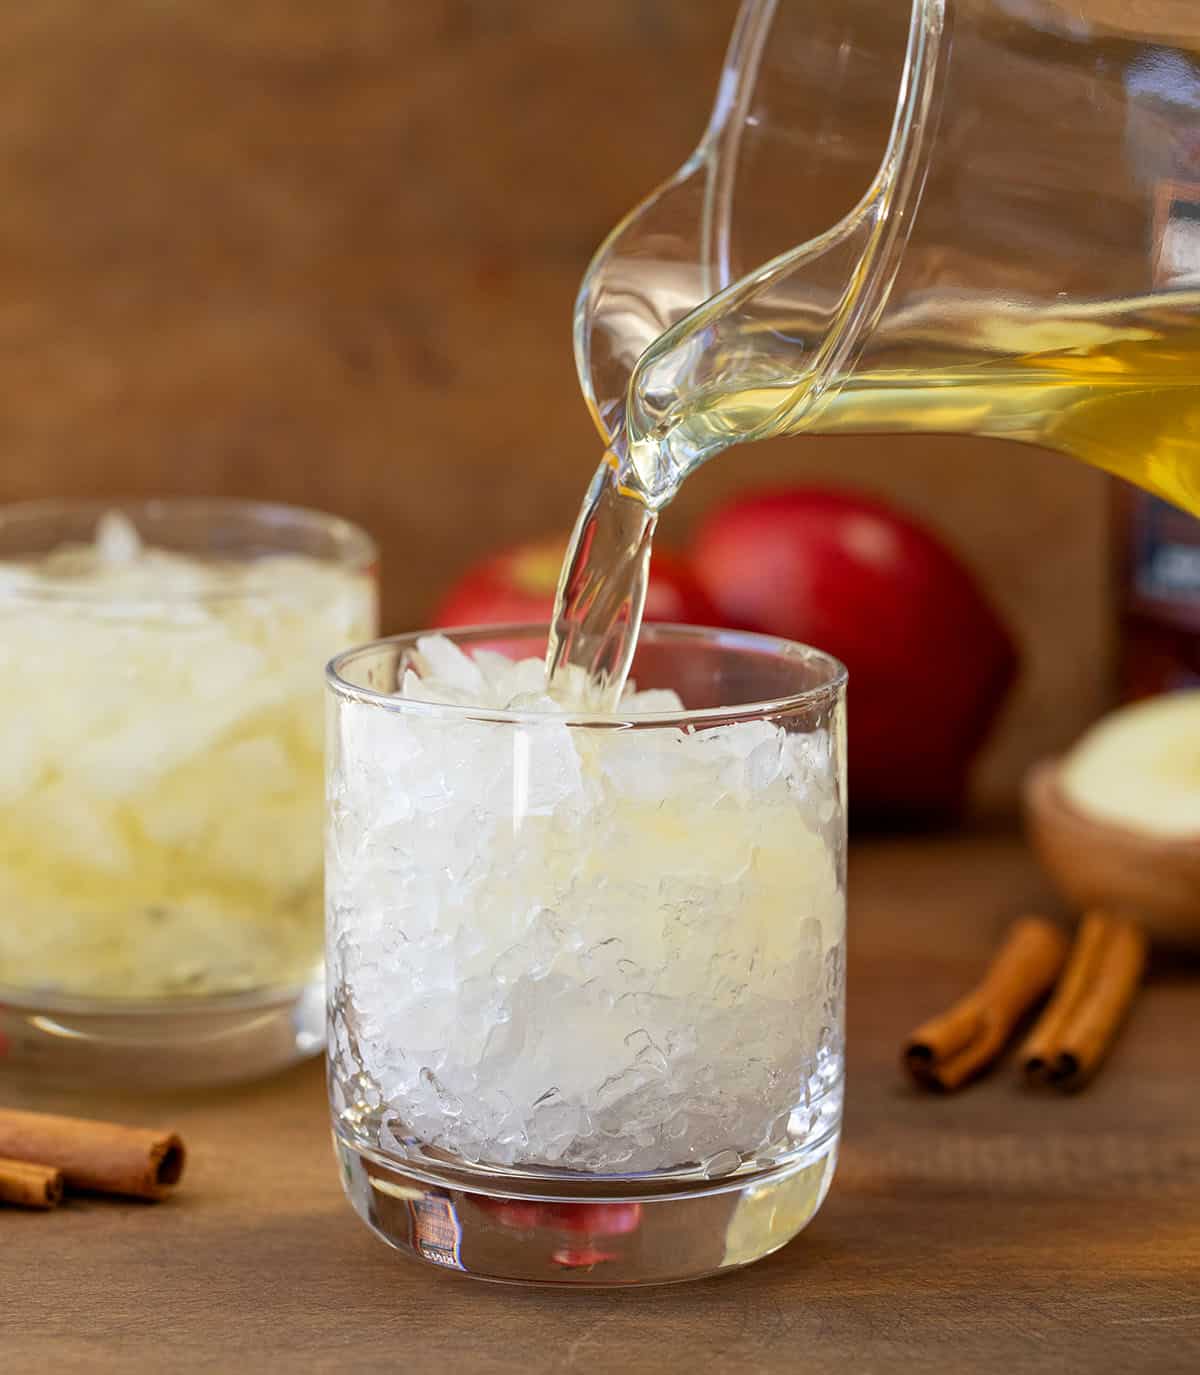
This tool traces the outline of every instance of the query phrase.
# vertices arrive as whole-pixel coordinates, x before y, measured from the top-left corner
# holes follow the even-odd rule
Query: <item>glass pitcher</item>
[[[943,431],[989,435],[1042,444],[1107,469],[1200,514],[1200,0],[764,0],[744,0],[708,128],[690,160],[617,227],[595,255],[578,297],[574,344],[581,381],[622,491],[657,510],[695,466],[735,442],[794,432]],[[846,206],[841,219],[827,223],[831,196]]]

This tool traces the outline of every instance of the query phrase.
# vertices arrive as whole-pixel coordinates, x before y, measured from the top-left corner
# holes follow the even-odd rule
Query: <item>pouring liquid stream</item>
[[[1200,290],[1188,288],[1141,300],[1104,302],[1024,319],[1010,311],[981,322],[978,312],[957,329],[952,321],[880,342],[855,371],[820,391],[809,376],[747,367],[746,359],[769,359],[769,351],[756,347],[770,332],[770,322],[759,321],[739,337],[726,371],[717,359],[716,383],[679,395],[658,412],[653,428],[630,430],[604,459],[590,484],[564,561],[547,657],[549,689],[565,697],[581,670],[588,677],[592,702],[614,710],[629,672],[641,619],[654,530],[659,512],[691,471],[732,444],[787,434],[884,433],[954,433],[990,436],[1043,445],[1131,481],[1200,516]],[[787,328],[795,330],[795,310],[788,310]]]

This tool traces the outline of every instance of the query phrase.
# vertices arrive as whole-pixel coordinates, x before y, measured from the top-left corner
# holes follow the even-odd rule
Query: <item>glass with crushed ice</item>
[[[346,1191],[359,1213],[387,1242],[426,1262],[497,1280],[614,1286],[683,1279],[746,1264],[790,1241],[820,1207],[834,1168],[841,1116],[844,919],[844,669],[822,652],[764,636],[650,625],[642,629],[632,683],[615,714],[594,714],[583,684],[551,701],[544,682],[545,629],[480,630],[386,640],[342,654],[330,667],[327,784],[327,944],[330,1086],[335,1135]]]
[[[232,501],[163,500],[128,504],[32,503],[0,509],[0,738],[0,1042],[10,1066],[43,1077],[173,1085],[224,1080],[272,1070],[322,1048],[322,667],[332,652],[376,631],[375,550],[365,534],[334,517],[278,506]]]

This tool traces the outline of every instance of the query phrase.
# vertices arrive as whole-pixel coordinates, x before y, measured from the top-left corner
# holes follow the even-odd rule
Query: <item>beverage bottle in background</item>
[[[1119,546],[1121,550],[1119,687],[1122,697],[1127,700],[1200,685],[1200,522],[1163,500],[1130,488],[1120,493],[1116,504]]]
[[[1162,499],[1129,487],[1119,493],[1115,506],[1120,564],[1119,613],[1121,635],[1119,681],[1121,696],[1127,700],[1200,685],[1200,521]],[[1158,54],[1158,61],[1133,64],[1125,80],[1129,96],[1126,139],[1130,156],[1153,194],[1155,211],[1151,224],[1150,259],[1155,290],[1186,290],[1200,282],[1200,123],[1194,115],[1200,96],[1200,69],[1180,54]],[[1200,434],[1179,437],[1180,444],[1200,453]],[[1174,137],[1163,139],[1162,129],[1172,128]]]

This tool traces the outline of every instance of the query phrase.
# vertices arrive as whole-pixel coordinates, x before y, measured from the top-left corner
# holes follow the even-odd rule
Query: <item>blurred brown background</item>
[[[571,300],[592,250],[615,221],[689,152],[705,121],[736,0],[338,0],[37,0],[0,16],[0,500],[59,494],[224,493],[267,497],[333,510],[368,526],[384,546],[386,628],[413,628],[443,584],[475,555],[528,534],[569,525],[598,448],[577,389],[570,346]],[[664,527],[675,543],[721,494],[765,480],[828,477],[890,496],[943,532],[980,573],[1025,643],[1027,675],[980,774],[985,801],[1009,798],[1024,762],[1069,740],[1103,700],[1108,652],[1105,480],[1049,453],[981,440],[789,440],[729,454],[692,480]]]

